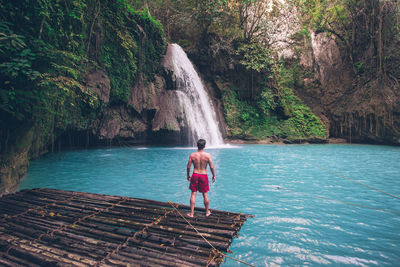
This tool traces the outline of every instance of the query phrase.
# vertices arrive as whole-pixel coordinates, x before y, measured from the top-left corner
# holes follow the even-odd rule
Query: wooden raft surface
[[[0,198],[0,266],[132,266],[219,266],[225,258],[214,251],[208,243],[196,233],[169,203],[144,199],[49,189],[41,189],[25,190]],[[211,217],[206,217],[202,208],[196,208],[195,219],[185,217],[218,250],[226,252],[247,218],[254,216],[245,214],[213,210]],[[189,210],[189,206],[173,203],[184,216]]]

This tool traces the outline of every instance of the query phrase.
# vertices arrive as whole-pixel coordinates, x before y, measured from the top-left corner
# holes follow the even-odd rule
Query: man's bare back
[[[205,152],[202,150],[199,151],[191,153],[190,157],[189,158],[188,166],[190,169],[190,165],[193,164],[194,166],[193,173],[203,174],[207,174],[207,165],[209,164],[211,170],[213,174],[213,180],[215,180],[214,168],[210,154]]]
[[[198,151],[190,154],[187,166],[187,179],[190,183],[189,189],[192,190],[191,196],[190,200],[191,212],[187,214],[190,217],[194,217],[194,210],[195,202],[197,191],[199,191],[203,194],[205,209],[206,207],[206,216],[208,216],[212,213],[209,210],[209,204],[208,193],[207,193],[209,189],[207,173],[207,166],[209,166],[213,175],[212,179],[215,183],[215,172],[214,168],[210,154],[203,151],[205,146],[205,140],[201,139],[197,142]],[[192,163],[194,165],[193,174],[194,175],[190,176],[190,172]]]

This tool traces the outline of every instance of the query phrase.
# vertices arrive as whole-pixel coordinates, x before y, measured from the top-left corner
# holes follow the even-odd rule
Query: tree
[[[254,95],[253,89],[254,71],[258,73],[263,71],[267,71],[271,64],[272,64],[270,51],[260,44],[258,43],[252,43],[248,44],[244,44],[239,47],[236,53],[238,55],[242,58],[240,62],[246,69],[251,71],[251,99],[253,99]]]
[[[358,67],[366,65],[374,69],[377,77],[380,80],[384,79],[388,70],[385,68],[397,53],[393,51],[395,44],[399,42],[399,4],[394,0],[334,0],[330,1],[322,0],[292,0],[291,2],[298,10],[302,19],[303,27],[309,31],[324,32],[335,35],[339,39],[346,49],[350,62],[354,67],[353,69],[356,74]]]

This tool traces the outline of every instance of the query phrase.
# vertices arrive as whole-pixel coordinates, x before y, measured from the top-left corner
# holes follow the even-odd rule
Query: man
[[[206,212],[206,216],[208,216],[212,213],[209,210],[209,197],[208,199],[209,183],[207,173],[207,165],[209,165],[213,176],[212,179],[215,183],[215,172],[211,157],[209,153],[204,152],[206,141],[203,139],[199,139],[197,143],[198,151],[191,154],[187,165],[187,179],[190,183],[189,189],[192,191],[190,201],[191,212],[186,215],[192,218],[194,217],[194,210],[196,198],[197,191],[200,191],[203,195]],[[190,172],[192,163],[193,163],[194,167],[192,176],[190,176]]]

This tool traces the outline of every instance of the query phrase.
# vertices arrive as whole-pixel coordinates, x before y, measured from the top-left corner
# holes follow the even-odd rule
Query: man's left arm
[[[190,177],[190,173],[192,161],[191,155],[190,155],[187,166],[187,180],[190,181],[191,175]]]
[[[209,166],[213,176],[212,175],[212,180],[214,183],[216,179],[215,175],[215,171],[213,163],[211,157],[211,155],[210,155],[208,160]]]

